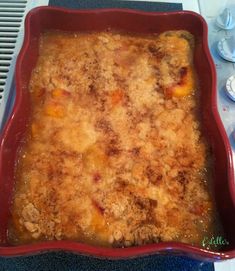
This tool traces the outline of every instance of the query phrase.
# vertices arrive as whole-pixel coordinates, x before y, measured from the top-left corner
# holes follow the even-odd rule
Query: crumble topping
[[[214,209],[208,185],[210,177],[210,154],[206,143],[201,133],[198,111],[198,91],[193,66],[194,37],[186,31],[170,31],[157,35],[147,36],[133,35],[111,32],[89,33],[72,33],[50,32],[41,36],[38,62],[32,74],[30,84],[30,92],[32,103],[32,115],[27,139],[19,155],[16,176],[16,187],[12,209],[12,225],[10,229],[10,238],[12,243],[25,243],[39,240],[70,239],[100,245],[124,247],[162,241],[178,241],[200,245],[204,236],[210,234],[215,230],[213,225],[215,220]]]

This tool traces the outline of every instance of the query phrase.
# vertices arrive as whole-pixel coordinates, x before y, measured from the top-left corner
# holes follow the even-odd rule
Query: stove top
[[[216,66],[217,74],[217,86],[218,96],[217,103],[219,112],[231,144],[233,152],[234,163],[235,165],[235,136],[233,137],[235,130],[235,102],[228,97],[225,92],[226,81],[230,76],[235,75],[235,63],[229,62],[220,57],[217,50],[217,44],[221,39],[235,34],[235,28],[231,30],[224,30],[218,27],[215,22],[217,17],[225,7],[229,7],[235,19],[235,5],[234,0],[174,0],[162,0],[158,1],[152,0],[144,1],[132,0],[132,1],[123,0],[123,6],[128,8],[131,1],[133,6],[136,8],[144,4],[147,10],[164,10],[170,2],[176,5],[170,5],[171,10],[177,10],[181,9],[194,11],[201,14],[207,21],[209,29],[209,46]],[[78,1],[74,0],[61,1],[57,0],[42,0],[34,1],[20,0],[8,1],[0,0],[0,129],[2,128],[10,113],[14,102],[14,97],[15,93],[13,76],[16,58],[22,44],[23,36],[23,24],[24,18],[28,11],[36,6],[49,5],[65,6],[75,8],[84,8],[90,3],[95,2],[103,5],[106,4],[115,6],[115,0],[101,0],[97,1],[89,0],[82,0]],[[226,271],[235,270],[235,259],[221,263],[215,263],[215,271],[226,270]],[[160,2],[157,6],[155,2]]]
[[[235,102],[230,99],[226,94],[225,89],[227,79],[231,76],[235,74],[235,63],[230,62],[225,60],[219,55],[217,47],[219,41],[224,38],[232,36],[235,36],[235,27],[231,30],[224,30],[220,28],[216,25],[216,19],[218,15],[223,9],[226,5],[223,5],[222,9],[218,10],[214,9],[214,11],[210,11],[206,14],[207,10],[205,6],[202,10],[206,13],[202,14],[206,20],[208,24],[209,34],[209,45],[211,52],[213,58],[216,66],[217,74],[217,86],[218,96],[217,103],[219,112],[223,123],[232,146],[234,163],[235,161],[235,139],[234,135],[235,129]],[[230,7],[229,8],[235,19],[235,3],[232,5],[232,0],[230,1],[226,1],[231,3],[231,4],[227,3],[226,7]]]

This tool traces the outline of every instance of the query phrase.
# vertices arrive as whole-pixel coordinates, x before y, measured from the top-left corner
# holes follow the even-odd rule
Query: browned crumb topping
[[[124,246],[138,245],[153,242],[176,240],[189,243],[200,244],[203,237],[213,232],[214,208],[208,190],[209,167],[207,147],[201,134],[197,113],[196,84],[192,66],[193,38],[187,31],[171,31],[160,35],[148,36],[136,36],[111,32],[93,33],[46,33],[41,37],[39,59],[31,77],[30,88],[33,109],[29,137],[21,152],[16,175],[17,182],[12,211],[12,226],[10,230],[11,241],[15,243],[25,243],[34,240],[71,239],[101,245]]]

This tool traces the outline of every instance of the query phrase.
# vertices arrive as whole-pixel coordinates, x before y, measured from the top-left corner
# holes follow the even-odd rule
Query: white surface
[[[207,18],[214,17],[218,15],[229,5],[235,0],[198,0],[199,4],[200,12],[202,15],[206,15]],[[191,2],[191,0],[188,1]]]
[[[235,259],[231,260],[229,260],[221,262],[216,263],[214,264],[215,270],[216,271],[235,271]]]

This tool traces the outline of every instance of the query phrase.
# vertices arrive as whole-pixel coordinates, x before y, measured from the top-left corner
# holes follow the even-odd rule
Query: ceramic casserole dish
[[[16,86],[16,98],[13,111],[0,137],[0,256],[17,256],[42,252],[50,250],[63,250],[100,257],[111,258],[125,258],[155,254],[175,253],[212,261],[231,258],[235,257],[235,182],[231,148],[217,110],[216,101],[216,71],[208,49],[207,36],[207,25],[203,18],[194,12],[184,11],[164,13],[150,13],[131,10],[117,9],[89,10],[72,10],[50,7],[41,7],[31,10],[25,19],[25,36],[23,45],[17,60],[15,80]],[[11,245],[8,241],[8,227],[12,197],[14,186],[14,173],[18,150],[23,140],[29,119],[30,111],[30,102],[28,88],[31,73],[37,62],[40,34],[48,30],[75,31],[101,31],[108,28],[115,29],[132,33],[158,33],[170,30],[186,30],[193,34],[195,41],[194,63],[198,78],[200,89],[201,111],[203,132],[211,147],[214,161],[213,172],[213,187],[217,209],[229,244],[220,251],[209,250],[187,244],[175,242],[163,242],[126,248],[107,248],[89,245],[71,241],[49,241],[23,245]]]

